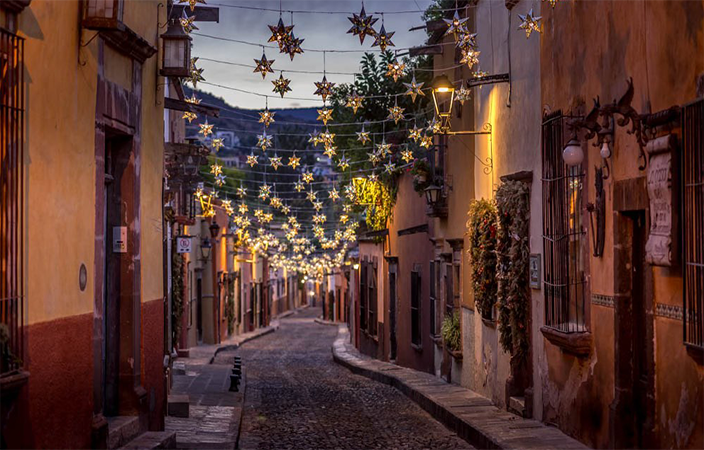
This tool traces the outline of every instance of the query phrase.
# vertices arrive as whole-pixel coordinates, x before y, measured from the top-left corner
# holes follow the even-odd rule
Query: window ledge
[[[578,357],[587,357],[591,351],[592,336],[590,332],[578,332],[566,333],[547,326],[543,326],[539,329],[546,339],[554,345],[558,346],[565,352]]]
[[[423,351],[423,347],[421,345],[412,343],[411,346],[414,350],[418,352],[422,352]]]
[[[690,357],[691,357],[700,365],[704,365],[704,347],[695,344],[685,343],[685,346]]]

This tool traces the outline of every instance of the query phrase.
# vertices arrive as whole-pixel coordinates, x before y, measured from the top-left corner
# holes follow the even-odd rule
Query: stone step
[[[186,394],[169,394],[167,402],[167,414],[174,417],[189,418],[189,396]]]
[[[121,447],[132,440],[143,432],[138,416],[116,416],[107,418],[108,424],[108,449],[116,449]]]
[[[176,449],[176,432],[162,431],[160,432],[146,432],[140,435],[119,449],[123,450],[140,450],[163,449]]]
[[[509,411],[522,417],[526,417],[525,402],[525,397],[510,397],[509,402]]]

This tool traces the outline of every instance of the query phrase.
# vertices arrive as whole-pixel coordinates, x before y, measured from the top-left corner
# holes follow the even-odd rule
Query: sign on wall
[[[179,254],[190,253],[192,248],[192,238],[189,236],[177,236],[177,253]]]
[[[529,259],[529,273],[530,279],[529,283],[531,288],[539,290],[541,285],[541,279],[540,271],[541,263],[540,254],[530,254]]]
[[[676,253],[675,234],[677,217],[674,208],[675,196],[673,196],[673,154],[676,147],[674,135],[667,135],[648,142],[646,146],[646,151],[649,155],[647,177],[647,190],[649,199],[650,219],[650,227],[648,240],[646,244],[646,260],[649,264],[664,266],[672,266],[675,262],[677,257]]]
[[[113,227],[113,240],[112,245],[114,253],[127,253],[127,227],[123,226],[118,227]]]

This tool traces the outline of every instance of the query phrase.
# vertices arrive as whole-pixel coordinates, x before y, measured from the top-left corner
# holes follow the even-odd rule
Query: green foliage
[[[461,334],[460,317],[458,312],[455,312],[451,315],[447,315],[445,316],[441,325],[441,336],[448,350],[453,351],[458,351],[461,347]]]
[[[469,239],[469,253],[472,266],[472,282],[476,306],[483,318],[492,320],[493,310],[497,295],[497,280],[496,275],[497,257],[496,253],[497,239],[497,220],[496,207],[490,200],[480,199],[472,202],[469,209],[467,226]]]
[[[420,195],[424,195],[425,189],[431,185],[432,181],[431,170],[429,165],[425,159],[417,159],[414,163],[410,173],[413,175],[413,187],[416,192]]]
[[[225,307],[225,312],[227,320],[228,333],[230,336],[234,334],[235,316],[235,280],[234,276],[227,279],[227,297]]]
[[[184,306],[184,265],[183,256],[177,252],[177,246],[175,238],[172,243],[172,263],[171,267],[172,287],[172,339],[173,345],[178,345],[181,333],[181,322]]]
[[[433,0],[432,4],[426,9],[422,16],[423,22],[428,22],[442,19],[447,15],[443,10],[453,9],[457,6],[456,0]],[[432,35],[432,31],[426,31],[429,37]],[[463,3],[467,3],[464,0]]]
[[[527,356],[529,344],[528,313],[530,301],[529,278],[529,209],[530,193],[528,184],[518,181],[510,181],[501,184],[497,191],[496,198],[499,225],[498,238],[498,253],[499,257],[498,274],[498,299],[500,342],[504,350],[522,359]]]

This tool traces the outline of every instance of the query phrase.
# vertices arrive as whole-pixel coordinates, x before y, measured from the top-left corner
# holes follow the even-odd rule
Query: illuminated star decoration
[[[465,23],[467,22],[468,18],[460,18],[457,10],[456,9],[454,15],[452,19],[442,19],[447,24],[448,28],[444,36],[451,34],[457,34],[466,31],[466,27]]]
[[[304,182],[308,184],[314,180],[314,177],[312,173],[307,171],[302,174],[302,178]]]
[[[270,199],[270,205],[273,207],[278,209],[279,208],[283,205],[281,199],[275,196]]]
[[[292,31],[294,25],[286,26],[284,24],[282,18],[280,18],[277,26],[267,25],[273,35],[268,39],[268,42],[277,42],[281,51],[283,51],[283,46],[285,45],[285,41],[289,38],[289,35]]]
[[[259,198],[263,200],[265,200],[270,196],[271,192],[271,188],[268,184],[264,184],[260,186],[259,193]]]
[[[386,50],[387,46],[395,46],[391,40],[395,32],[387,33],[383,24],[382,25],[380,31],[375,36],[375,40],[371,47],[379,46],[382,51]]]
[[[467,50],[465,49],[471,48],[476,49],[476,39],[477,33],[470,33],[467,31],[460,33],[457,37],[456,46],[462,50]]]
[[[368,181],[373,182],[379,181],[378,180],[378,175],[374,173],[371,173],[368,177]]]
[[[203,124],[199,124],[200,130],[199,129],[199,134],[203,134],[204,137],[206,137],[214,132],[212,130],[214,125],[209,125],[206,118],[206,120]]]
[[[354,92],[349,96],[347,98],[346,107],[352,108],[354,113],[356,114],[359,107],[361,107],[363,98],[360,96],[355,92]]]
[[[442,126],[441,122],[437,121],[434,117],[428,125],[428,132],[432,133],[433,134],[437,134],[441,132]]]
[[[407,164],[411,162],[414,158],[413,153],[411,150],[407,149],[401,152],[401,159]]]
[[[239,186],[236,191],[236,195],[241,198],[245,197],[247,189],[243,187]]]
[[[327,146],[329,145],[333,145],[334,143],[335,134],[330,132],[326,127],[326,130],[321,134],[320,135],[320,142],[321,142]]]
[[[275,155],[274,157],[270,157],[269,159],[270,163],[274,170],[278,170],[278,169],[282,164],[282,158]]]
[[[350,204],[344,204],[343,207],[343,212],[346,213],[346,214],[351,212],[352,210],[352,205]]]
[[[224,145],[223,140],[222,138],[213,138],[211,141],[211,146],[214,152],[218,152]]]
[[[369,133],[364,130],[364,126],[363,124],[361,132],[356,132],[358,141],[362,143],[363,144],[365,144],[370,140]]]
[[[210,173],[216,176],[223,173],[222,170],[222,166],[221,166],[217,164],[213,164],[211,167],[211,169]]]
[[[310,202],[314,202],[317,200],[315,191],[314,193],[312,190],[307,193],[307,200],[312,201]]]
[[[201,100],[195,96],[195,93],[193,93],[191,97],[185,99],[185,102],[190,104],[199,105],[201,102]]]
[[[331,158],[336,155],[336,153],[337,147],[333,145],[327,145],[325,146],[325,150],[323,153],[326,157]]]
[[[414,128],[410,130],[409,131],[409,139],[413,139],[415,141],[413,142],[418,142],[419,139],[421,139],[421,134],[422,130],[417,127],[417,124],[414,124]]]
[[[289,158],[288,162],[288,166],[295,170],[300,164],[300,157],[296,157],[294,152],[294,155],[290,157]]]
[[[186,119],[190,123],[195,119],[197,118],[197,114],[189,111],[187,111],[183,113],[182,119]]]
[[[245,203],[241,203],[238,207],[238,212],[241,214],[245,214],[247,213],[249,209],[247,204]]]
[[[225,211],[228,215],[232,215],[234,212],[234,210],[231,204],[231,200],[223,200],[222,202],[222,206]]]
[[[326,125],[327,125],[328,121],[332,120],[332,116],[333,110],[325,107],[323,109],[317,110],[318,114],[317,120],[324,122],[322,123]]]
[[[252,153],[252,154],[249,155],[248,154],[246,163],[250,165],[250,167],[254,167],[258,162],[258,156],[257,156]]]
[[[275,112],[271,112],[267,107],[264,111],[260,112],[259,111],[260,118],[258,121],[259,123],[263,123],[265,127],[268,127],[270,124],[275,122],[274,118]]]
[[[220,173],[221,174],[215,175],[215,184],[218,186],[223,186],[225,183],[226,177],[224,174]]]
[[[459,102],[463,105],[465,101],[469,100],[470,94],[471,94],[471,90],[464,87],[464,84],[455,94],[455,100]]]
[[[182,12],[182,15],[179,21],[185,33],[188,34],[195,30],[199,29],[194,23],[196,16],[194,15],[189,17],[187,13],[185,7]]]
[[[344,171],[345,170],[349,167],[349,159],[347,158],[343,155],[340,159],[338,163],[338,167],[342,170]]]
[[[340,198],[339,193],[333,186],[333,189],[328,192],[329,197],[333,202],[339,199]]]
[[[262,135],[257,135],[258,142],[257,143],[257,147],[260,147],[264,152],[268,148],[272,146],[272,141],[271,143],[272,136],[267,135],[265,130]]]
[[[260,60],[254,59],[256,66],[253,73],[261,73],[263,79],[265,78],[267,73],[274,73],[271,67],[275,60],[268,61],[264,52]]]
[[[399,63],[397,59],[394,59],[392,62],[387,64],[387,68],[386,77],[393,78],[394,82],[397,82],[399,78],[403,77],[405,74],[405,69],[406,65],[403,63]]]
[[[395,170],[396,168],[394,163],[390,162],[385,165],[385,172],[389,174],[392,174]]]
[[[313,95],[320,95],[325,102],[327,98],[332,92],[332,88],[336,84],[328,81],[327,80],[325,74],[320,82],[313,82],[317,88]]]
[[[184,3],[188,3],[191,11],[194,11],[196,6],[196,4],[200,3],[202,4],[206,4],[205,0],[179,0],[180,5],[181,4]]]
[[[404,86],[406,86],[407,90],[404,94],[412,97],[412,102],[415,102],[417,96],[425,96],[421,89],[425,82],[416,83],[416,79],[414,74],[410,83],[403,83]]]
[[[396,103],[394,106],[388,109],[389,111],[388,119],[394,120],[395,124],[399,124],[397,123],[404,118],[403,114],[404,108],[399,107]]]
[[[550,5],[553,9],[555,7],[558,1],[559,0],[547,0]],[[546,1],[546,0],[542,0],[545,1]]]
[[[320,134],[317,130],[312,133],[309,134],[310,138],[309,138],[308,142],[311,143],[315,146],[316,146],[322,142],[323,142],[323,140],[320,135]]]
[[[363,5],[359,15],[353,13],[353,17],[347,17],[353,25],[347,33],[351,33],[356,36],[358,36],[362,45],[367,35],[374,36],[375,32],[372,26],[379,20],[371,15],[367,16]]]
[[[291,32],[286,40],[285,47],[284,45],[283,53],[287,53],[290,57],[292,62],[296,54],[303,54],[304,52],[301,47],[301,45],[305,39],[296,38],[293,32]]]
[[[378,154],[382,157],[386,156],[391,154],[391,149],[392,145],[385,142],[384,138],[381,143],[376,145]]]
[[[429,148],[433,145],[433,141],[432,136],[430,136],[426,135],[421,138],[421,141],[420,146],[422,147]]]
[[[292,90],[289,86],[291,80],[283,77],[283,71],[279,78],[272,81],[274,87],[273,92],[280,94],[282,99],[286,93]]]
[[[291,210],[289,206],[285,205],[282,205],[281,210],[282,213],[286,215],[290,214]]]
[[[298,192],[302,192],[305,188],[303,182],[299,180],[294,185],[294,189]]]
[[[199,81],[205,81],[205,79],[202,75],[204,69],[196,67],[197,59],[199,58],[195,57],[191,59],[189,69],[189,80],[195,89]]]
[[[521,20],[521,24],[519,25],[519,29],[523,29],[526,33],[526,38],[530,37],[533,31],[540,33],[540,21],[542,17],[540,16],[534,17],[532,8],[526,15],[518,15],[519,19]]]
[[[472,68],[475,65],[479,63],[478,57],[481,52],[476,50],[472,48],[462,50],[460,61],[460,64],[467,64],[468,68]]]
[[[381,156],[376,152],[370,152],[372,153],[367,153],[369,157],[369,161],[375,166],[380,162],[381,158]]]

